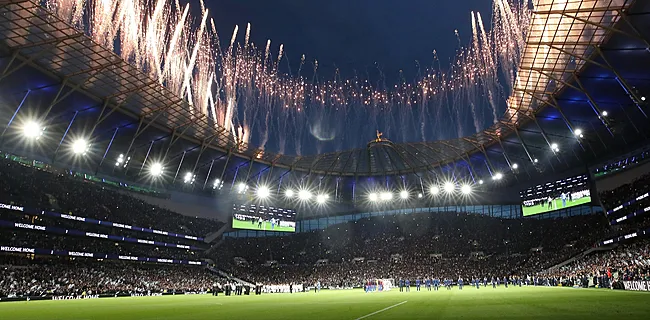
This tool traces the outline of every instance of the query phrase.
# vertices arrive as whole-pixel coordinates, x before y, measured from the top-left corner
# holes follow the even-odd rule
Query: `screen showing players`
[[[235,203],[233,206],[233,212],[232,227],[236,229],[243,229],[265,231],[295,232],[296,226],[296,211],[292,209],[282,208],[264,205],[254,204],[239,204]]]
[[[547,212],[589,203],[591,202],[590,190],[587,175],[576,176],[542,184],[519,192],[522,200],[522,210],[524,216],[528,216]]]

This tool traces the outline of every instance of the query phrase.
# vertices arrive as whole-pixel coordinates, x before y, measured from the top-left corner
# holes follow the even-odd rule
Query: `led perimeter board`
[[[296,226],[296,211],[293,209],[282,208],[255,204],[242,204],[234,203],[233,208],[232,227],[235,229],[242,229],[264,231],[295,232]]]
[[[520,196],[522,200],[522,208],[523,216],[529,216],[539,214],[570,207],[591,203],[590,187],[587,174],[580,175],[542,184],[520,191]]]

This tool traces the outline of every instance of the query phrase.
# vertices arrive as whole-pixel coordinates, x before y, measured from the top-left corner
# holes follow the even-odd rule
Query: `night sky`
[[[300,0],[211,0],[206,2],[216,23],[222,42],[228,42],[235,25],[240,25],[239,41],[243,41],[243,30],[248,22],[252,24],[251,40],[262,47],[270,38],[276,51],[280,43],[284,44],[286,57],[295,71],[303,53],[308,61],[319,60],[320,78],[332,77],[336,65],[345,77],[351,77],[355,71],[372,73],[377,65],[383,70],[388,81],[399,82],[399,71],[404,70],[407,80],[416,76],[416,60],[424,67],[432,66],[434,48],[443,64],[447,65],[458,47],[458,41],[454,31],[458,29],[463,45],[467,45],[471,37],[470,11],[480,11],[488,18],[491,11],[491,1],[481,0],[442,1],[420,0],[353,0],[304,1]]]

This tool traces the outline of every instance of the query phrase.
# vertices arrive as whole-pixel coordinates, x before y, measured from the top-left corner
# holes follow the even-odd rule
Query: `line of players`
[[[484,277],[483,279],[477,278],[472,278],[469,282],[470,286],[480,289],[481,284],[485,287],[489,285],[496,289],[500,284],[504,284],[507,289],[509,284],[515,286],[530,285],[531,283],[530,278],[523,279],[516,277],[504,277],[502,280],[498,277],[491,277],[491,279]],[[421,290],[421,285],[424,284],[427,291],[438,291],[441,286],[444,286],[447,290],[451,290],[454,284],[453,280],[446,278],[442,280],[438,278],[428,279],[423,280],[417,279],[415,281],[416,292]],[[410,292],[411,283],[410,280],[398,279],[398,285],[400,292]],[[459,278],[456,283],[460,291],[465,285],[463,278]]]

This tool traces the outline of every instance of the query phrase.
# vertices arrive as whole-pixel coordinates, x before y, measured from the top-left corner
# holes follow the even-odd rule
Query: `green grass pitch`
[[[537,205],[530,207],[522,206],[523,216],[528,216],[556,210],[562,209],[562,200],[560,199],[553,200],[553,205],[552,209],[548,209],[546,201],[543,206]],[[565,209],[566,208],[583,204],[591,203],[591,197],[584,197],[582,198],[571,201],[567,201]]]
[[[213,319],[308,319],[321,320],[338,319],[349,320],[427,319],[587,319],[648,319],[650,312],[650,293],[599,289],[512,287],[507,289],[502,286],[496,289],[482,287],[478,290],[467,286],[464,290],[414,291],[401,293],[394,289],[389,292],[365,293],[361,290],[331,291],[324,290],[319,293],[281,294],[266,294],[259,296],[218,296],[204,295],[110,298],[82,300],[16,302],[0,303],[0,319],[14,320],[33,319],[55,320],[59,319],[154,320],[188,319],[192,320]]]
[[[244,221],[233,219],[232,227],[236,229],[246,229],[264,231],[270,231],[291,232],[295,232],[295,227],[282,227],[277,225],[272,229],[271,223],[267,221],[263,223],[262,227],[260,229],[257,222],[253,223],[250,221]]]

